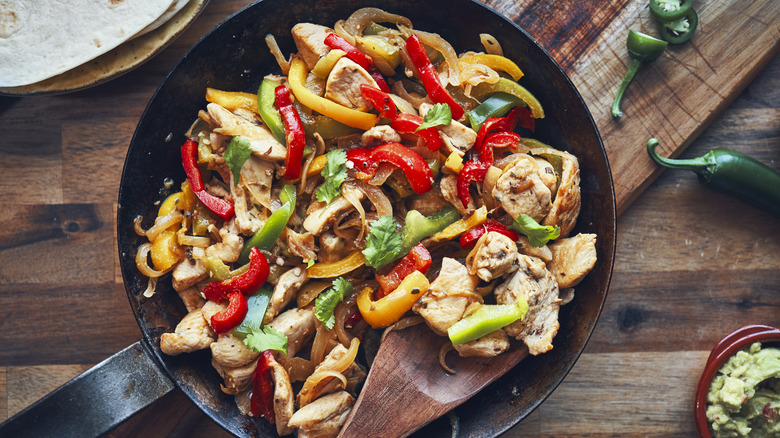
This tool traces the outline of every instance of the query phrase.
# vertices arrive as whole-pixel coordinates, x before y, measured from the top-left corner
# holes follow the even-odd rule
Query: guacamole
[[[711,425],[714,438],[745,437],[759,438],[768,437],[780,437],[780,348],[761,348],[761,343],[754,343],[746,350],[738,352],[724,364],[713,379],[707,398],[706,416]]]

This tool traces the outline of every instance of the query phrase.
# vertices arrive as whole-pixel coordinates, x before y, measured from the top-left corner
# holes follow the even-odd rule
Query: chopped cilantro
[[[262,352],[268,350],[277,350],[287,354],[287,347],[288,339],[283,333],[270,326],[266,326],[263,328],[258,328],[254,330],[244,338],[244,342],[247,347],[257,352]]]
[[[441,103],[436,103],[424,116],[424,123],[419,126],[415,131],[415,132],[432,127],[445,125],[450,125],[452,120],[452,114],[449,106]]]
[[[244,163],[251,157],[252,153],[249,140],[239,137],[233,137],[226,150],[224,156],[225,160],[233,175],[234,184],[238,184],[240,176],[240,171]]]
[[[315,316],[322,322],[326,329],[330,330],[335,326],[335,318],[334,313],[336,305],[352,292],[352,284],[342,277],[338,277],[333,283],[332,287],[324,291],[318,295],[315,301]]]
[[[390,216],[383,216],[371,224],[369,230],[369,234],[366,239],[366,246],[363,251],[366,265],[377,269],[394,260],[400,252],[402,248],[402,234],[398,232],[395,220]]]
[[[341,194],[341,186],[347,177],[347,156],[345,151],[341,149],[336,149],[329,151],[326,155],[327,161],[321,173],[324,179],[323,183],[316,191],[316,197],[318,201],[329,203]]]
[[[561,231],[559,226],[542,226],[531,217],[525,214],[523,214],[516,218],[514,223],[509,228],[514,230],[528,237],[530,245],[534,247],[540,247],[545,245],[548,241],[553,240],[559,237]]]

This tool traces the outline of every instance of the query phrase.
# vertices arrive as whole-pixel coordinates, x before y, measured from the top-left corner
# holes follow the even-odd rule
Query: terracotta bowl
[[[521,81],[543,103],[547,117],[537,122],[536,137],[543,142],[569,151],[580,159],[582,182],[582,210],[574,233],[598,233],[596,267],[576,289],[574,301],[561,309],[561,327],[550,353],[527,359],[454,412],[463,436],[496,436],[516,424],[546,399],[569,372],[585,347],[598,319],[609,287],[615,251],[615,201],[610,169],[600,136],[585,103],[562,69],[536,41],[515,24],[476,0],[385,0],[373,3],[362,0],[311,1],[307,0],[261,0],[236,13],[208,33],[182,57],[153,96],[140,121],[128,151],[120,187],[118,215],[118,244],[124,280],[129,300],[146,342],[153,347],[155,358],[186,395],[219,425],[238,436],[276,436],[275,431],[267,422],[240,415],[232,397],[220,392],[220,378],[211,366],[209,351],[172,357],[159,352],[160,334],[171,331],[187,311],[167,280],[159,282],[156,296],[148,300],[141,296],[148,282],[135,268],[134,255],[142,240],[131,229],[136,215],[154,216],[155,202],[164,198],[164,181],[169,178],[179,185],[184,178],[179,150],[187,130],[205,103],[205,87],[255,93],[264,75],[280,72],[264,41],[265,34],[274,34],[285,54],[296,51],[289,30],[297,22],[313,22],[330,26],[362,7],[372,6],[409,17],[415,28],[439,33],[459,51],[482,50],[479,34],[487,31],[499,39],[508,58],[518,61],[525,74]],[[418,436],[451,436],[450,422],[444,418],[418,432]]]
[[[741,350],[745,349],[755,342],[768,343],[780,343],[780,329],[765,325],[749,325],[736,330],[725,337],[714,347],[709,356],[695,393],[694,413],[696,426],[699,437],[704,438],[712,438],[711,431],[706,417],[707,395],[712,381],[718,371],[728,359]]]

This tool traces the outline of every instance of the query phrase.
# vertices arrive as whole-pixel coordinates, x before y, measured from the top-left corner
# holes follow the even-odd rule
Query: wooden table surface
[[[241,1],[212,0],[192,26],[165,51],[138,69],[104,85],[62,96],[0,97],[0,263],[0,420],[10,417],[71,378],[140,338],[140,333],[128,305],[118,265],[115,223],[117,191],[125,153],[138,119],[157,85],[183,52],[206,31],[246,3]],[[622,198],[613,280],[603,312],[587,348],[567,378],[543,405],[506,434],[510,437],[585,436],[694,436],[692,410],[694,389],[710,348],[724,335],[746,324],[780,325],[780,219],[702,186],[690,172],[665,171]],[[689,158],[716,147],[734,147],[780,170],[780,59],[775,56],[779,32],[774,24],[765,61],[751,64],[742,81],[736,81],[712,114],[684,136],[661,137],[674,128],[675,120],[649,123],[644,127]],[[225,434],[176,390],[110,433],[118,437],[221,436]],[[603,102],[611,99],[614,87],[599,94],[583,93],[608,146],[643,149],[647,137],[622,133],[604,113]],[[524,6],[543,16],[542,2],[498,2],[487,2],[515,20]],[[576,62],[561,63],[576,80],[583,76]],[[549,33],[537,38],[546,46],[563,47]],[[603,57],[624,57],[624,52],[609,52]],[[636,107],[627,117],[644,118]],[[625,9],[637,8],[635,2],[621,2]]]

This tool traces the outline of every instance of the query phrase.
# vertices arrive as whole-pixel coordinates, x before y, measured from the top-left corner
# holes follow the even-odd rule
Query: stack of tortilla
[[[0,87],[14,87],[37,83],[82,65],[130,40],[153,30],[165,23],[191,0],[78,0],[64,1],[42,0],[0,0]]]

